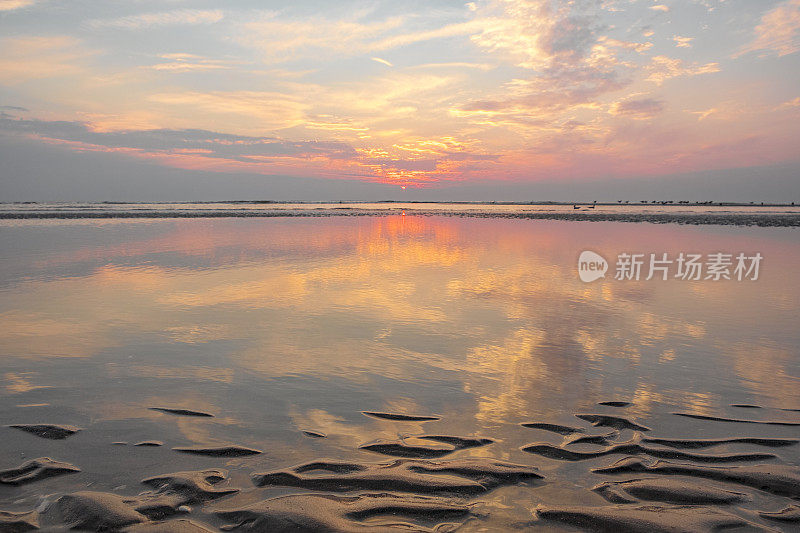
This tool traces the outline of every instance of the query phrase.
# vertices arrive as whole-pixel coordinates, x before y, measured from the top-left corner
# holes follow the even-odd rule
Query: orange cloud
[[[650,98],[643,99],[632,99],[616,102],[611,107],[609,111],[612,115],[618,115],[630,117],[636,119],[649,119],[661,113],[665,107],[662,101]]]
[[[737,57],[753,51],[775,52],[779,57],[791,54],[800,50],[800,0],[786,0],[763,15],[760,23],[755,29],[755,39],[732,57]]]
[[[28,81],[74,75],[86,71],[82,61],[96,53],[85,49],[77,38],[66,36],[31,36],[29,37],[10,37],[0,40],[0,83],[8,85],[17,85]]]
[[[300,125],[304,122],[304,111],[308,108],[308,104],[295,97],[284,93],[245,91],[223,92],[208,92],[186,91],[188,92],[161,93],[150,96],[152,102],[173,106],[183,106],[200,110],[211,115],[221,115],[232,114],[250,118],[256,121],[262,131],[266,131],[285,128]]]
[[[650,64],[645,67],[645,70],[648,74],[646,80],[660,85],[665,81],[672,78],[694,76],[703,74],[719,72],[720,68],[718,63],[696,64],[685,66],[682,60],[660,55],[652,57]]]
[[[30,6],[34,4],[37,0],[0,0],[0,11],[10,11]]]

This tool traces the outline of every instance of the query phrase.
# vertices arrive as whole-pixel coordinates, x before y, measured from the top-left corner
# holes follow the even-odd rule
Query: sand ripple
[[[450,531],[474,520],[480,528],[487,515],[476,498],[498,488],[515,486],[511,491],[526,491],[550,483],[563,483],[556,468],[545,478],[535,466],[470,455],[467,450],[493,445],[480,452],[502,456],[510,452],[493,438],[441,434],[399,435],[398,440],[380,440],[362,445],[359,449],[401,458],[383,462],[360,462],[321,458],[291,467],[250,474],[252,485],[236,487],[226,470],[216,468],[165,473],[140,480],[147,490],[130,495],[82,490],[49,496],[35,509],[23,513],[0,511],[0,531],[64,530],[199,533],[215,530],[211,523],[232,531],[329,531],[333,532]],[[644,436],[651,429],[630,418],[601,414],[577,414],[584,427],[529,421],[521,426],[562,435],[560,445],[543,442],[528,444],[520,449],[545,460],[571,462],[594,460],[613,455],[625,455],[611,465],[587,469],[587,477],[574,476],[567,484],[581,483],[590,476],[626,476],[587,487],[610,503],[605,505],[536,505],[536,492],[530,492],[530,527],[544,521],[592,531],[661,532],[702,532],[730,528],[772,530],[800,524],[800,494],[800,467],[782,464],[777,454],[748,450],[738,453],[694,453],[690,450],[729,446],[783,448],[798,444],[799,439],[741,435],[710,439],[677,438]],[[65,474],[80,473],[80,467],[43,457],[0,472],[0,484],[22,485]],[[176,447],[176,451],[235,464],[227,459],[262,454],[255,448],[233,445]],[[33,424],[12,426],[51,440],[62,440],[79,429],[71,426]],[[364,411],[367,416],[395,422],[430,422],[439,417]],[[766,422],[691,415],[698,420],[774,425]],[[155,408],[181,416],[212,416],[198,412]],[[288,488],[313,492],[275,496],[272,492]],[[773,499],[759,511],[751,508],[766,497]],[[133,446],[158,446],[162,441],[147,440]],[[777,461],[748,465],[727,464],[763,460]],[[327,435],[306,429],[306,436],[321,438]],[[590,426],[612,428],[595,434]],[[122,452],[150,454],[130,447]],[[586,501],[599,500],[596,495],[587,494]],[[564,470],[575,473],[576,465]],[[70,446],[71,442],[48,446]],[[798,425],[779,421],[782,426]]]
[[[46,439],[59,440],[64,439],[72,435],[81,430],[81,428],[69,425],[43,424],[14,424],[9,426],[10,427],[24,431]]]
[[[0,471],[0,484],[17,485],[21,485],[56,476],[80,472],[80,469],[68,463],[54,460],[46,457],[42,457],[28,461],[17,467],[6,470]]]
[[[395,532],[401,530],[427,531],[413,524],[398,522],[397,517],[456,518],[469,514],[469,508],[461,502],[440,498],[417,496],[401,496],[390,494],[372,494],[368,493],[352,497],[346,497],[333,495],[303,494],[286,496],[269,499],[244,508],[230,511],[218,511],[217,515],[230,522],[234,522],[230,529],[234,531],[313,531],[346,532]],[[359,520],[378,517],[391,518],[387,521],[362,524]]]

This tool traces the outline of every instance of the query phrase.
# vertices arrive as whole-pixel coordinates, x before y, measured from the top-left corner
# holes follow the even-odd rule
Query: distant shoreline
[[[627,213],[592,212],[587,210],[575,212],[529,212],[513,213],[505,212],[407,209],[402,213],[411,216],[442,216],[455,217],[577,221],[598,222],[602,221],[623,222],[644,222],[660,224],[713,225],[774,227],[800,227],[800,213],[787,213],[783,214],[730,212],[712,213]],[[145,219],[210,218],[259,218],[298,217],[303,218],[349,216],[398,216],[402,214],[396,210],[363,210],[329,208],[310,210],[232,210],[184,211],[147,210],[133,211],[110,211],[96,212],[80,210],[60,211],[0,212],[0,220],[71,219]]]
[[[650,206],[667,207],[800,207],[800,203],[736,202],[688,202],[684,203],[673,201],[630,201],[626,202],[610,201],[597,202],[591,201],[453,201],[375,200],[318,201],[270,200],[224,200],[198,201],[94,201],[50,202],[22,201],[0,202],[0,206],[27,205],[84,205],[88,206],[105,205],[167,205],[174,204],[197,205],[244,204],[267,205],[326,205],[349,204],[401,204],[494,206],[492,205],[511,206],[589,206],[593,205],[609,207],[611,206],[646,207]]]

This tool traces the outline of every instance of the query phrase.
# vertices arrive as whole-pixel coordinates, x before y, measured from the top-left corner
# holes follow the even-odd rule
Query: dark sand
[[[65,462],[58,461],[45,457],[28,461],[15,468],[0,471],[0,484],[15,485],[21,485],[52,477],[80,472],[80,468]]]
[[[651,479],[638,479],[620,482],[605,482],[591,489],[613,503],[634,503],[638,500],[658,501],[663,503],[701,505],[716,504],[729,504],[747,501],[751,499],[744,493],[727,490],[721,487],[676,479],[653,478]]]
[[[731,528],[751,526],[762,529],[748,521],[733,514],[720,510],[695,506],[648,506],[614,505],[605,507],[572,507],[568,506],[558,507],[540,506],[537,510],[538,516],[546,521],[560,522],[591,531],[612,532],[647,533],[709,532]]]
[[[800,498],[800,468],[786,465],[774,464],[762,464],[750,466],[737,466],[713,467],[663,461],[657,461],[651,464],[646,464],[640,457],[624,458],[607,467],[593,469],[595,473],[610,474],[644,473],[651,474],[676,475],[700,477],[724,482],[737,483],[775,494],[792,498]]]
[[[598,406],[599,405],[614,407],[621,407],[619,408],[630,406],[631,404],[630,402],[624,401],[601,401],[603,402],[598,402]]]
[[[597,414],[576,414],[577,417],[588,422],[597,427],[609,427],[620,430],[629,429],[639,431],[650,431],[650,428],[646,427],[626,418],[616,416]]]
[[[489,439],[436,435],[423,435],[414,438],[442,443],[444,445],[436,446],[412,445],[406,443],[404,439],[393,441],[380,441],[360,446],[360,449],[397,457],[418,458],[434,458],[443,457],[459,450],[484,446],[495,442]]]
[[[643,222],[659,224],[722,225],[772,227],[800,227],[800,214],[793,212],[769,213],[747,212],[748,206],[732,206],[722,211],[688,211],[681,208],[657,207],[665,210],[652,213],[653,206],[643,206],[641,212],[634,211],[620,212],[598,210],[562,211],[558,209],[539,211],[516,211],[506,212],[489,209],[442,209],[422,204],[417,207],[405,209],[405,214],[416,216],[440,216],[482,218],[577,221],[600,222],[606,221],[619,222]],[[91,219],[204,218],[246,218],[367,216],[372,217],[395,216],[399,214],[397,208],[388,203],[385,208],[339,208],[332,206],[317,208],[301,208],[290,210],[264,208],[260,209],[245,209],[227,208],[176,210],[170,209],[139,208],[132,210],[119,210],[108,207],[104,209],[53,209],[6,210],[0,211],[0,219]],[[641,206],[629,206],[634,209]],[[794,209],[786,206],[787,210]]]
[[[338,532],[394,532],[407,530],[420,531],[430,531],[412,523],[399,521],[403,518],[411,519],[422,517],[429,519],[459,519],[469,515],[470,508],[458,500],[418,496],[403,496],[384,493],[378,494],[367,493],[350,497],[319,494],[301,494],[272,498],[237,510],[219,511],[215,513],[231,525],[233,531],[315,531]],[[359,521],[374,517],[384,517],[381,521],[364,524]]]
[[[325,438],[328,436],[323,433],[311,430],[302,430],[301,432],[306,436],[312,438]]]
[[[448,461],[397,460],[389,463],[345,463],[325,459],[299,465],[287,470],[253,474],[253,483],[258,486],[287,486],[330,491],[385,490],[427,494],[439,494],[443,493],[467,495],[481,493],[501,485],[542,478],[535,467],[477,459],[467,459]]]
[[[69,425],[45,424],[14,424],[9,426],[33,434],[42,438],[58,440],[64,439],[78,432],[81,428]]]
[[[193,410],[178,408],[151,407],[150,409],[153,410],[175,415],[185,416],[204,417],[213,417],[214,415],[209,413]]]
[[[781,522],[794,523],[800,524],[800,505],[792,505],[776,512],[759,512],[759,516],[760,516],[769,520],[773,520]]]
[[[172,450],[183,453],[216,457],[237,457],[260,454],[264,452],[255,449],[237,445],[227,445],[225,446],[207,446],[176,447]]]
[[[595,426],[612,427],[614,431],[594,436],[587,427],[572,427],[533,421],[522,426],[566,435],[561,445],[542,443],[523,446],[523,451],[557,462],[585,461],[618,454],[620,458],[609,466],[590,469],[597,475],[626,477],[599,483],[590,490],[613,505],[536,505],[536,489],[555,481],[535,466],[475,457],[440,457],[499,443],[490,438],[436,434],[410,435],[396,441],[378,441],[359,448],[397,458],[387,462],[354,462],[320,459],[284,469],[252,473],[250,486],[232,482],[227,471],[219,468],[162,474],[140,480],[150,490],[122,489],[119,493],[81,490],[52,498],[35,509],[21,512],[0,511],[0,531],[26,531],[44,527],[66,527],[87,531],[211,531],[223,526],[232,531],[443,531],[482,517],[474,502],[486,493],[510,486],[531,493],[531,524],[560,524],[590,531],[714,531],[720,528],[768,528],[767,524],[796,524],[800,519],[800,508],[790,500],[800,498],[800,468],[780,463],[740,464],[781,458],[768,452],[692,454],[681,449],[711,448],[731,445],[782,448],[798,444],[796,439],[753,437],[687,439],[644,437],[639,431],[650,429],[629,419],[608,415],[578,415],[580,419]],[[49,477],[80,473],[79,467],[42,457],[0,473],[1,483],[15,485],[39,482]],[[260,450],[234,445],[172,449],[219,460],[261,454]],[[771,494],[778,510],[744,508],[764,499],[757,494]],[[279,495],[259,491],[284,487],[303,490],[311,493]],[[400,427],[411,421],[405,415],[393,421]],[[136,444],[158,446],[161,442],[145,441]],[[633,431],[626,441],[619,436]],[[693,481],[699,477],[713,483]],[[718,462],[725,466],[706,466]]]
[[[220,486],[221,482],[225,481],[229,475],[226,470],[212,469],[203,471],[178,472],[147,478],[141,481],[142,483],[163,491],[173,491],[187,498],[183,503],[197,503],[236,493],[239,489]]]
[[[522,423],[521,425],[528,428],[539,429],[556,433],[563,435],[569,435],[575,433],[582,433],[584,430],[580,428],[556,424],[537,422],[531,422],[527,423]]]
[[[436,416],[402,414],[368,411],[362,411],[363,414],[371,417],[388,420],[397,421],[430,421],[439,420],[440,418]]]
[[[16,513],[0,511],[0,531],[12,533],[39,530],[38,514],[32,511],[30,512]]]
[[[778,421],[761,421],[740,419],[703,415],[683,413],[673,413],[677,416],[679,416],[701,420],[715,421],[720,422],[726,422],[750,424],[757,424],[783,426],[795,426],[800,427],[800,422]]]

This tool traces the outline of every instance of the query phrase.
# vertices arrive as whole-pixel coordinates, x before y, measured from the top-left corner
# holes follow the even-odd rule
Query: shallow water
[[[446,458],[479,457],[538,467],[542,482],[512,484],[467,499],[477,510],[464,520],[464,530],[498,530],[532,526],[546,530],[569,529],[561,523],[535,519],[536,505],[610,505],[590,488],[601,482],[630,479],[589,472],[626,456],[617,454],[570,463],[521,451],[531,443],[561,444],[562,435],[519,425],[530,421],[578,426],[595,435],[608,432],[574,416],[585,412],[621,416],[651,428],[648,437],[721,439],[731,437],[800,438],[799,426],[759,425],[678,417],[673,412],[752,420],[799,422],[800,396],[800,286],[796,269],[800,262],[800,234],[793,228],[757,228],[393,215],[381,217],[5,221],[0,228],[0,424],[67,423],[84,429],[65,440],[50,440],[0,426],[0,470],[43,456],[74,464],[82,471],[18,486],[0,485],[0,510],[26,511],[68,492],[87,489],[134,496],[143,490],[141,478],[182,470],[225,468],[242,494],[193,508],[189,517],[214,527],[225,522],[210,511],[306,490],[287,487],[255,488],[248,475],[324,458],[369,464],[393,458],[357,447],[376,441],[421,434],[487,437],[495,443],[454,452]],[[620,253],[760,253],[764,257],[758,281],[614,281],[613,260]],[[735,483],[724,487],[749,494],[750,501],[724,509],[761,525],[789,527],[751,517],[750,511],[780,511],[792,500]],[[725,444],[693,454],[773,453],[779,457],[757,463],[799,465],[800,445],[772,449],[748,444]],[[583,284],[577,277],[577,257],[583,249],[598,252],[613,264],[605,279]],[[261,450],[263,454],[231,458],[181,454],[172,447],[235,444]],[[397,421],[364,416],[362,410],[437,416],[435,421]],[[188,417],[153,411],[154,406],[206,411],[215,417]],[[609,399],[632,402],[625,408],[596,405]],[[160,447],[132,447],[145,439],[164,442]],[[573,449],[593,452],[597,445],[581,444]],[[325,439],[305,436],[303,429],[324,434]],[[755,404],[762,409],[737,408],[730,404]]]

